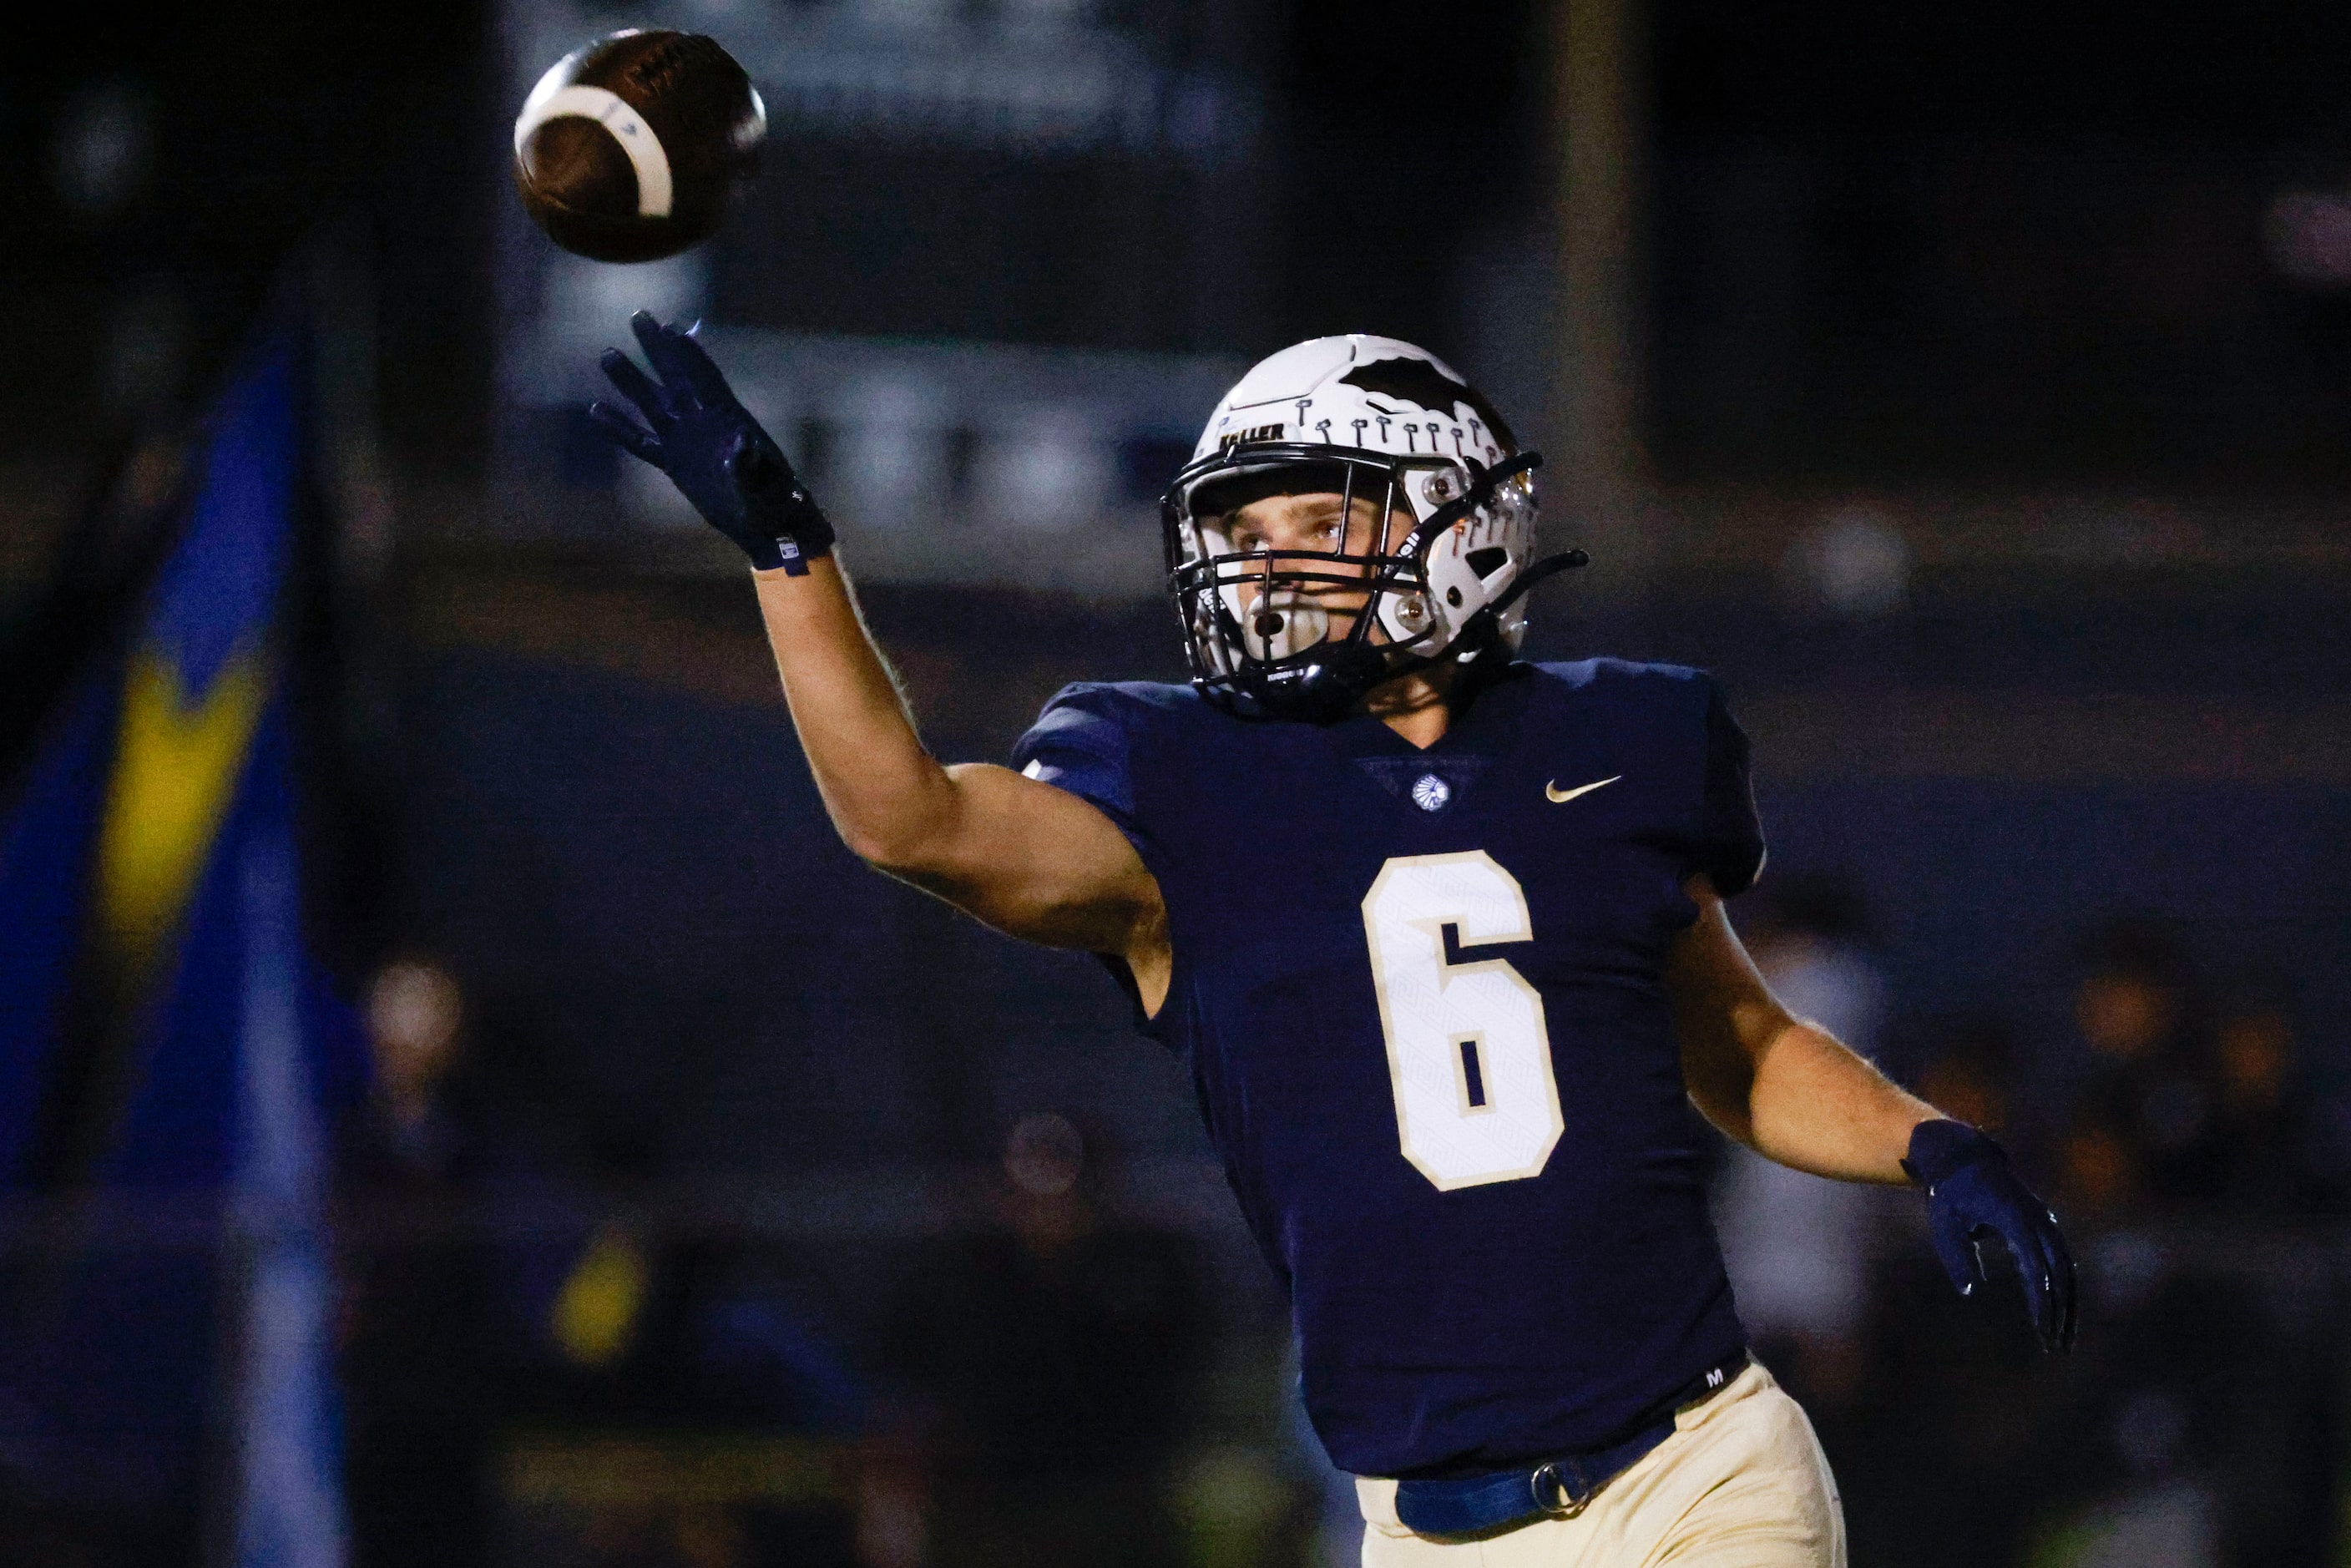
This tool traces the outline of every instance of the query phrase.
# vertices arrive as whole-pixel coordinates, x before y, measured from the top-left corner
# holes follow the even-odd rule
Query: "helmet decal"
[[[1466,421],[1474,425],[1481,419],[1505,450],[1515,451],[1518,443],[1504,419],[1478,391],[1452,375],[1432,359],[1398,356],[1374,360],[1359,365],[1338,378],[1339,382],[1397,402],[1410,402],[1428,412],[1461,420],[1460,409],[1465,406],[1475,415]]]

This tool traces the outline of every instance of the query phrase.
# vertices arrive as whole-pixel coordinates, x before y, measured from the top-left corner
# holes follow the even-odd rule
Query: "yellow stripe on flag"
[[[150,653],[133,658],[126,681],[115,760],[99,844],[97,894],[101,931],[118,955],[138,965],[149,960],[183,915],[235,791],[267,693],[262,658],[256,654],[241,655],[221,668],[198,704],[184,694],[176,670]]]

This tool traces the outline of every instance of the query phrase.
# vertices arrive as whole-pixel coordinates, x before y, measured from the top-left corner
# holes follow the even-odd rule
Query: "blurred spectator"
[[[1961,1019],[1927,1050],[1916,1077],[1917,1092],[1933,1105],[2000,1138],[2013,1157],[2029,1167],[2032,1163],[2024,1152],[2032,1144],[2032,1130],[2018,1114],[2012,1095],[2021,1064],[2013,1029],[2003,1019],[1991,1014]]]
[[[2091,1260],[2101,1305],[2095,1335],[2069,1373],[2070,1400],[2042,1422],[2043,1484],[2061,1505],[2043,1521],[2051,1529],[2032,1561],[2070,1564],[2319,1564],[2331,1560],[2341,1448],[2335,1350],[2326,1334],[2298,1331],[2281,1312],[2280,1280],[2244,1269],[2241,1255],[2147,1234],[2108,1238]]]
[[[2340,1214],[2345,1207],[2346,1164],[2341,1108],[2315,1092],[2303,1071],[2295,1029],[2283,1003],[2262,998],[2226,1010],[2214,1034],[2214,1065],[2217,1082],[2213,1159],[2214,1197],[2233,1211],[2278,1219]]]
[[[583,1568],[848,1568],[858,1560],[854,1501],[841,1485],[866,1421],[866,1388],[839,1349],[778,1280],[776,1260],[757,1234],[736,1226],[725,1207],[701,1208],[658,1185],[660,1145],[653,1123],[616,1109],[595,1117],[584,1143],[588,1176],[513,1252],[530,1349],[512,1402],[520,1424],[504,1457],[509,1468],[574,1467],[581,1456],[632,1448],[645,1456],[622,1485],[601,1480],[507,1499],[520,1562],[559,1558]],[[812,1464],[829,1478],[820,1484],[794,1484],[785,1471]]]
[[[412,1170],[450,1167],[457,1134],[446,1094],[450,1074],[458,1062],[465,1013],[463,992],[450,972],[431,960],[411,959],[389,964],[375,977],[366,1001],[366,1019],[375,1071],[375,1096],[371,1115],[371,1149],[381,1156]]]
[[[954,1243],[920,1270],[903,1298],[892,1343],[895,1361],[934,1409],[931,1469],[938,1488],[924,1562],[1011,1568],[1087,1568],[1105,1563],[1143,1565],[1179,1561],[1179,1533],[1167,1508],[1168,1471],[1195,1402],[1210,1327],[1198,1268],[1184,1239],[1157,1229],[1106,1223],[1098,1207],[1105,1160],[1064,1116],[1040,1113],[1021,1118],[1008,1139],[995,1198],[1003,1223],[991,1233]]]
[[[347,1468],[357,1568],[458,1568],[488,1561],[490,1444],[498,1412],[491,1263],[486,1246],[465,1228],[484,1155],[462,1079],[467,1020],[464,994],[454,976],[432,959],[408,959],[385,966],[370,987],[364,1011],[375,1067],[374,1094],[344,1155],[348,1297],[342,1367],[349,1405]]]
[[[865,1387],[832,1343],[780,1289],[765,1281],[758,1250],[743,1238],[711,1229],[665,1233],[647,1213],[610,1221],[590,1236],[549,1309],[547,1329],[566,1366],[531,1404],[568,1425],[625,1429],[652,1427],[803,1434],[848,1439],[858,1433],[864,1418]]]
[[[2085,1058],[2053,1140],[2062,1178],[2053,1197],[2073,1232],[2085,1278],[2082,1348],[2062,1368],[2045,1364],[1996,1310],[2012,1287],[2007,1260],[1988,1256],[1993,1288],[1972,1301],[1954,1297],[1922,1243],[1889,1255],[1871,1332],[1866,1391],[1848,1424],[1823,1428],[1847,1484],[1855,1558],[1928,1565],[2021,1561],[2086,1568],[2122,1563],[2322,1563],[2334,1525],[2341,1440],[2333,1347],[2321,1331],[2327,1289],[2308,1274],[2280,1274],[2243,1228],[2164,1225],[2167,1216],[2210,1214],[2216,1203],[2259,1219],[2314,1211],[2331,1201],[2328,1121],[2299,1080],[2289,1014],[2273,998],[2213,1012],[2198,987],[2188,952],[2164,927],[2132,921],[2107,926],[2077,950],[2085,962],[2073,1009]],[[2004,1029],[1981,1020],[1964,1025],[1917,1075],[1921,1092],[1939,1105],[2002,1133],[2030,1167],[2036,1138],[2012,1092],[2022,1065]]]
[[[1859,1371],[1857,1334],[1863,1321],[1873,1230],[1885,1211],[1885,1193],[1865,1186],[1826,1180],[1775,1164],[1742,1147],[1732,1146],[1718,1180],[1714,1210],[1742,1322],[1764,1356],[1811,1398],[1833,1402],[1849,1390]],[[1748,946],[1762,975],[1793,1014],[1816,1021],[1860,1054],[1874,1057],[1886,1008],[1884,982],[1867,952],[1868,917],[1858,891],[1841,877],[1792,875],[1759,889],[1761,909],[1748,934]]]
[[[2122,920],[2097,931],[2080,949],[2085,967],[2074,997],[2074,1019],[2088,1059],[2074,1094],[2061,1149],[2058,1202],[2093,1225],[2133,1220],[2209,1197],[2214,1181],[2216,1096],[2206,1046],[2208,1013],[2183,946],[2167,927],[2150,921]]]
[[[1890,1251],[1876,1273],[1870,1321],[1864,1332],[1866,1369],[1850,1409],[1832,1409],[1818,1425],[1845,1499],[1851,1562],[1917,1568],[1972,1568],[2024,1562],[2019,1544],[2049,1500],[2046,1446],[2076,1434],[2072,1423],[2055,1419],[2062,1386],[2018,1320],[2010,1276],[1996,1271],[1991,1289],[1963,1299],[1953,1289],[1920,1232]]]
[[[753,1248],[726,1235],[660,1236],[649,1226],[623,1222],[598,1230],[557,1298],[549,1327],[570,1367],[545,1437],[577,1449],[610,1439],[648,1442],[675,1472],[675,1479],[640,1487],[640,1495],[580,1498],[572,1527],[538,1537],[543,1549],[578,1548],[585,1568],[849,1568],[858,1561],[856,1502],[831,1485],[805,1490],[746,1489],[732,1469],[769,1451],[751,1444],[730,1449],[730,1439],[795,1438],[829,1470],[846,1471],[864,1417],[864,1387],[836,1348],[778,1288],[763,1282]]]

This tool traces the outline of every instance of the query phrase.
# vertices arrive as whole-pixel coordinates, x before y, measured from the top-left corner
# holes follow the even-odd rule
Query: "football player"
[[[852,851],[1017,937],[1101,954],[1127,989],[1143,1030],[1182,1054],[1241,1210],[1291,1301],[1307,1410],[1335,1463],[1358,1476],[1368,1563],[1734,1562],[1745,1568],[1844,1562],[1834,1484],[1804,1414],[1748,1355],[1704,1200],[1686,1099],[1729,1134],[1775,1160],[1833,1178],[1922,1186],[1938,1252],[1962,1292],[1983,1283],[1979,1238],[2008,1249],[2043,1345],[2066,1348],[2074,1333],[2074,1270],[2053,1218],[1981,1132],[1941,1115],[1774,999],[1742,950],[1723,909],[1762,866],[1745,740],[1713,679],[1691,669],[1599,659],[1539,666],[1517,661],[1530,585],[1582,557],[1535,558],[1534,456],[1461,376],[1409,343],[1362,335],[1309,340],[1259,363],[1225,397],[1163,503],[1169,583],[1195,674],[1190,685],[1074,685],[1054,697],[1006,768],[934,760],[860,621],[826,517],[691,336],[639,315],[633,326],[652,374],[615,350],[603,366],[639,417],[601,403],[592,416],[745,549],[793,718],[830,813]]]

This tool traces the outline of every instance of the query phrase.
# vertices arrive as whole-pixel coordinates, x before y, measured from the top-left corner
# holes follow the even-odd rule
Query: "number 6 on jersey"
[[[1454,926],[1459,946],[1531,940],[1527,900],[1517,880],[1483,851],[1392,858],[1377,875],[1362,905],[1405,1158],[1441,1190],[1535,1176],[1543,1169],[1563,1127],[1541,996],[1505,959],[1447,964],[1444,927]]]

